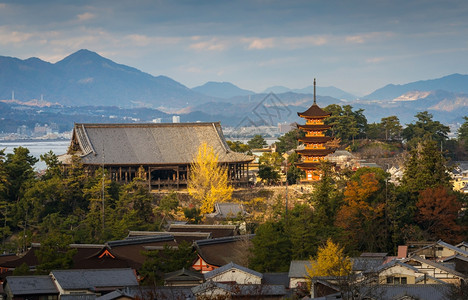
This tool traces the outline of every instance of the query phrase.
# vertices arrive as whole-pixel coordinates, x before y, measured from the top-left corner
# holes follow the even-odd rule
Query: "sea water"
[[[13,153],[14,148],[21,147],[19,146],[29,149],[30,154],[39,159],[41,155],[49,152],[50,151],[57,155],[65,154],[70,144],[69,140],[52,141],[44,140],[39,140],[37,141],[0,141],[0,149],[5,149],[5,154]],[[40,160],[35,166],[35,170],[42,170],[46,168],[46,164]]]

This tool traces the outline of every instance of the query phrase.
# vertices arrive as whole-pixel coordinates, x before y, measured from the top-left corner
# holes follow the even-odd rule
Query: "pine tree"
[[[409,156],[405,164],[405,170],[402,179],[402,187],[409,192],[417,194],[420,191],[430,187],[444,186],[452,189],[451,179],[449,173],[448,174],[447,162],[438,148],[436,142],[431,140],[427,140],[418,144],[419,145],[410,151]]]

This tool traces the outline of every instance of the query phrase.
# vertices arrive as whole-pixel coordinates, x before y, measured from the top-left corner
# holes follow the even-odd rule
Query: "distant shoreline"
[[[22,139],[6,140],[0,139],[0,143],[22,143],[39,142],[55,142],[66,141],[70,141],[70,139],[61,138],[58,138],[54,139]]]

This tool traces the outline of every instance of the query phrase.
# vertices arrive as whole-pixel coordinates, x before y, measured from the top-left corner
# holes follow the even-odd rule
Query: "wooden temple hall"
[[[185,187],[190,170],[190,166],[197,154],[200,145],[206,143],[213,148],[218,157],[219,163],[229,167],[230,182],[234,185],[248,185],[248,165],[254,157],[231,151],[226,142],[219,122],[212,123],[179,123],[115,124],[75,124],[68,153],[60,156],[60,160],[65,167],[71,163],[72,155],[80,157],[85,170],[90,173],[102,167],[106,169],[111,179],[121,183],[128,183],[136,177],[142,178],[148,182],[149,189],[174,188]]]

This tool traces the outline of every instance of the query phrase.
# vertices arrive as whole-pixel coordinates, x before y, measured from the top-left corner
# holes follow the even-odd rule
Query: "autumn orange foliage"
[[[367,173],[360,176],[359,180],[348,182],[344,195],[344,204],[339,211],[335,224],[345,230],[350,241],[357,244],[359,248],[364,248],[370,250],[375,250],[379,247],[373,243],[378,239],[374,236],[380,231],[378,227],[381,223],[384,212],[385,204],[378,201],[377,193],[380,189],[379,183],[374,173]]]

